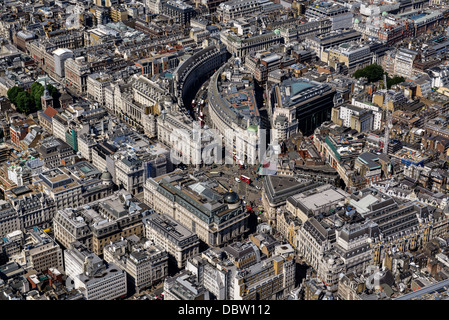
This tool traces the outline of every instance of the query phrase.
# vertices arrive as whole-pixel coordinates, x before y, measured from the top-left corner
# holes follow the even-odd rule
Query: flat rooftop
[[[224,98],[228,103],[232,107],[238,111],[238,112],[246,115],[259,117],[259,112],[256,103],[254,92],[252,89],[248,90],[237,91],[234,93],[225,96]]]
[[[429,158],[429,157],[419,151],[403,147],[403,148],[397,151],[396,153],[392,154],[394,156],[405,160],[409,160],[414,162],[418,162],[423,161]]]
[[[342,201],[350,195],[343,190],[336,188],[328,184],[321,186],[314,189],[292,196],[291,199],[296,201],[302,204],[306,208],[313,211],[336,203],[337,202]]]

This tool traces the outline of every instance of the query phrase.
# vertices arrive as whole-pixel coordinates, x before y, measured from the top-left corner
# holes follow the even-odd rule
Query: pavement
[[[261,205],[261,196],[262,180],[257,178],[256,172],[259,166],[257,165],[248,165],[246,169],[241,170],[239,165],[235,163],[233,165],[227,164],[206,165],[200,169],[209,172],[221,172],[221,177],[213,177],[226,188],[231,189],[239,194],[240,197],[244,196],[244,200],[254,209]],[[200,89],[195,97],[195,101],[199,101],[207,98],[207,88],[209,81],[206,81]],[[209,119],[207,103],[203,109],[205,123],[212,129],[213,126]],[[251,184],[249,185],[242,181],[236,183],[235,178],[240,178],[240,175],[244,175],[251,178]],[[257,185],[260,189],[256,189]]]
[[[262,205],[261,201],[262,187],[262,179],[257,177],[255,173],[259,166],[257,165],[248,165],[246,169],[241,170],[239,164],[233,163],[235,164],[220,164],[203,166],[201,169],[208,172],[221,172],[221,177],[213,177],[226,188],[231,189],[239,194],[239,196],[251,206],[255,212],[259,211],[258,207]],[[208,81],[206,81],[203,88],[200,89],[195,99],[198,101],[206,97]],[[213,127],[209,117],[207,103],[203,109],[205,123],[211,128]],[[240,178],[240,175],[244,175],[251,178],[251,184],[249,185],[242,181],[236,183],[235,178]],[[256,186],[261,188],[257,190]],[[224,162],[225,159],[221,160]]]
[[[248,165],[246,169],[240,169],[240,166],[236,164],[233,165],[227,164],[218,165],[207,165],[202,168],[203,171],[210,172],[220,172],[222,176],[215,176],[214,179],[218,181],[224,188],[233,190],[254,209],[261,205],[262,183],[262,179],[257,177],[255,173],[259,165]],[[243,181],[237,182],[235,178],[239,179],[242,174],[252,179],[250,185]],[[256,189],[257,185],[260,189]]]

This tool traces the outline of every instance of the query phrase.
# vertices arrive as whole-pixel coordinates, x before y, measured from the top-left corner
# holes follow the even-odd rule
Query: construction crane
[[[388,153],[389,136],[389,132],[392,125],[392,115],[390,110],[386,109],[386,123],[384,135],[384,146],[383,153],[387,155]]]
[[[386,89],[384,106],[385,105],[386,107],[385,112],[386,118],[385,120],[386,124],[384,134],[384,144],[383,153],[387,155],[388,154],[389,134],[390,129],[392,125],[392,115],[390,111],[388,109],[388,104],[389,98],[387,86],[387,77],[385,72],[384,74],[384,84]]]

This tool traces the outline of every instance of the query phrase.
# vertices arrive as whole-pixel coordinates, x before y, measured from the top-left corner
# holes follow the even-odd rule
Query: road
[[[225,187],[225,188],[234,190],[249,204],[254,208],[261,204],[261,191],[262,183],[261,179],[257,180],[255,173],[258,168],[258,165],[248,165],[246,169],[242,170],[240,168],[236,163],[232,164],[225,164],[207,165],[202,167],[202,170],[208,172],[221,172],[221,177],[213,177]],[[208,79],[198,91],[195,97],[197,103],[202,100],[207,100],[207,87],[209,83]],[[212,128],[208,115],[208,108],[206,103],[203,109],[205,124]],[[243,181],[238,182],[234,179],[240,177],[241,174],[251,178],[251,184],[249,185]],[[261,189],[257,189],[258,186]],[[222,159],[223,163],[224,159]]]
[[[206,102],[207,96],[207,87],[209,83],[209,80],[206,80],[202,86],[200,88],[196,94],[194,99],[196,103],[197,106],[201,100],[205,100]],[[198,114],[195,113],[195,110],[192,111],[194,111],[193,118],[196,120],[198,120]],[[206,109],[205,107],[204,109]]]
[[[242,170],[237,164],[232,165],[228,164],[224,164],[222,165],[208,165],[203,167],[202,170],[209,172],[220,172],[222,176],[215,176],[214,179],[216,180],[227,189],[231,189],[239,194],[239,196],[253,208],[261,204],[261,195],[262,181],[255,173],[258,166],[256,165],[247,166],[247,168]],[[241,175],[245,175],[251,179],[251,184],[248,184],[242,181],[238,182],[234,179],[239,179]],[[257,189],[258,186],[261,189]]]

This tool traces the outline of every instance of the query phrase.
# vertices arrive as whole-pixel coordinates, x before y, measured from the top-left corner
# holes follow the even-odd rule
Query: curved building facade
[[[223,66],[211,77],[208,88],[208,102],[210,120],[214,129],[216,129],[223,135],[226,148],[226,152],[232,152],[239,159],[250,164],[256,164],[261,143],[263,139],[259,129],[261,129],[261,122],[255,102],[251,103],[243,112],[229,97],[225,98],[220,89],[223,85],[223,79],[226,70],[236,63],[233,57],[228,63]],[[248,90],[240,90],[241,94],[244,91],[248,92]],[[249,109],[253,108],[253,113]]]
[[[177,67],[173,75],[175,86],[175,95],[178,100],[179,107],[187,107],[194,96],[197,90],[208,77],[228,59],[229,55],[226,49],[223,45],[211,45],[197,52]]]

